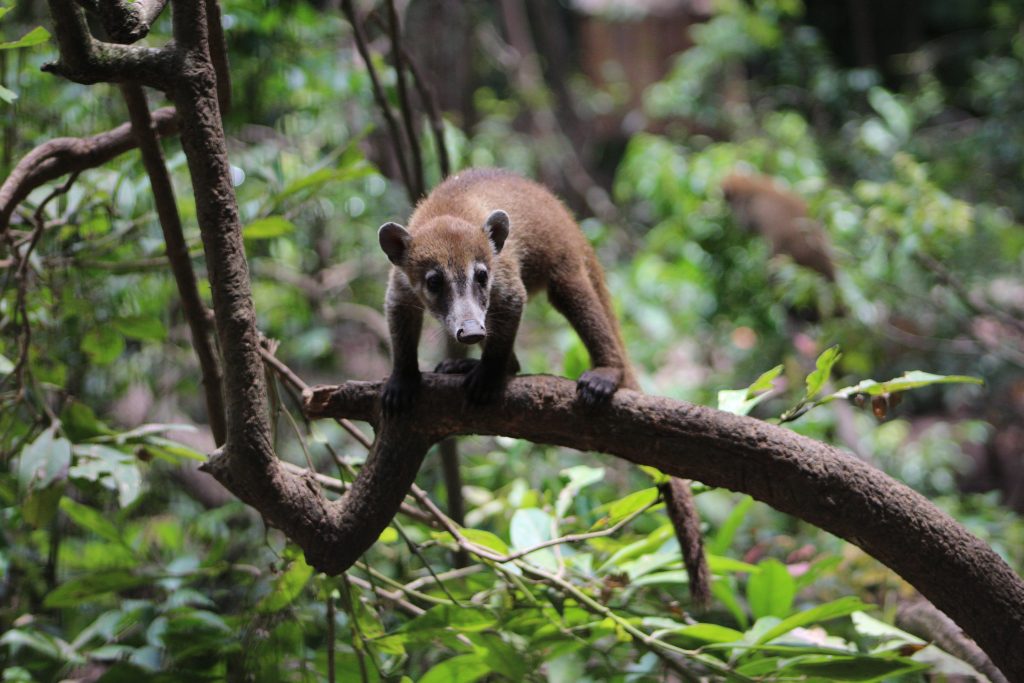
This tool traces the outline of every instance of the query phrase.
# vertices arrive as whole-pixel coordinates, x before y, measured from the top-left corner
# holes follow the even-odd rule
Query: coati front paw
[[[495,368],[488,364],[477,362],[466,374],[463,383],[467,401],[472,404],[480,405],[493,402],[503,390],[507,376],[501,367]]]
[[[446,374],[466,374],[479,364],[479,360],[471,358],[448,358],[440,362],[435,369],[435,373]]]
[[[580,376],[577,383],[577,397],[586,406],[591,406],[608,401],[611,396],[621,385],[623,374],[622,368],[598,367],[587,371]]]
[[[421,380],[421,375],[418,370],[414,373],[401,373],[394,371],[385,383],[383,388],[381,401],[383,413],[387,415],[394,415],[408,410],[412,405],[419,391]]]

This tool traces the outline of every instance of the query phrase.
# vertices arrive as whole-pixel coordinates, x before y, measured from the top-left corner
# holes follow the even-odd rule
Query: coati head
[[[425,306],[445,327],[449,334],[463,344],[474,344],[485,339],[487,332],[485,324],[492,280],[492,261],[502,250],[510,228],[508,214],[498,209],[489,215],[481,228],[449,215],[432,219],[417,229],[415,235],[396,223],[388,222],[380,227],[378,236],[381,248],[406,279],[408,284]]]

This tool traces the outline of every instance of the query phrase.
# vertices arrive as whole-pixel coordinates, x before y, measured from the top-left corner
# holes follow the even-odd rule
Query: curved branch
[[[169,0],[102,0],[98,2],[88,4],[97,14],[111,40],[116,43],[125,44],[133,43],[148,35],[151,27],[163,10]]]
[[[96,167],[136,147],[137,142],[129,122],[110,130],[87,138],[64,137],[51,139],[35,148],[19,161],[0,187],[0,234],[6,231],[13,211],[33,190],[68,173],[77,172]],[[153,126],[158,137],[166,137],[176,134],[178,125],[174,108],[160,108],[152,112]]]
[[[43,71],[55,73],[75,82],[85,84],[134,81],[165,91],[173,80],[173,76],[178,70],[175,65],[178,55],[176,49],[120,45],[97,40],[91,35],[83,10],[71,0],[49,0],[49,8],[53,21],[55,38],[60,50],[60,61],[43,65]]]
[[[990,548],[927,499],[878,470],[830,446],[764,422],[674,400],[625,391],[617,392],[609,405],[585,412],[576,405],[575,385],[570,380],[544,376],[522,377],[511,380],[501,400],[492,405],[451,410],[463,404],[460,376],[423,376],[422,398],[404,422],[404,428],[433,440],[454,434],[502,435],[579,449],[606,452],[640,464],[652,465],[670,475],[742,492],[856,544],[907,580],[974,638],[1011,680],[1024,679],[1024,581]],[[309,417],[342,417],[375,421],[379,408],[380,383],[349,382],[340,386],[315,388],[305,395]],[[402,459],[387,446],[378,444],[374,459]],[[385,420],[383,430],[395,430],[395,424]]]

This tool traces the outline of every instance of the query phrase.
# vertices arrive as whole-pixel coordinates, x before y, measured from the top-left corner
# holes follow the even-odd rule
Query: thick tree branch
[[[832,447],[774,425],[682,402],[619,390],[607,407],[585,413],[576,405],[575,384],[565,379],[542,376],[513,378],[500,401],[488,407],[464,406],[460,376],[425,375],[421,400],[402,424],[405,440],[394,445],[405,450],[403,455],[380,443],[372,458],[384,460],[422,457],[413,447],[417,436],[429,443],[453,434],[498,434],[537,442],[609,453],[637,463],[654,466],[670,475],[742,492],[854,543],[898,573],[961,626],[981,646],[1012,681],[1024,678],[1024,583],[998,555],[924,497],[868,465]],[[335,387],[319,387],[306,394],[306,408],[311,417],[344,417],[375,421],[378,415],[381,384],[351,382]],[[383,432],[394,432],[397,424],[384,421]]]
[[[193,345],[200,367],[210,428],[217,446],[223,445],[226,435],[220,363],[212,342],[206,310],[201,299],[184,235],[171,181],[142,87],[137,84],[124,84],[120,87],[128,109],[133,129],[150,182],[166,246],[167,257],[176,283],[184,314],[190,329]]]
[[[121,44],[131,44],[148,35],[150,29],[165,7],[168,0],[89,0],[83,3],[98,15],[105,31],[113,42]]]
[[[128,122],[109,131],[85,138],[54,138],[38,146],[21,159],[0,187],[0,234],[7,230],[10,218],[18,204],[36,188],[69,173],[81,171],[99,166],[127,151],[136,147],[137,141]],[[153,127],[158,137],[167,137],[177,133],[177,118],[174,108],[161,108],[152,113]]]
[[[175,64],[177,53],[173,48],[154,48],[120,45],[99,41],[91,35],[83,10],[72,0],[48,0],[54,27],[54,32],[60,51],[60,61],[43,65],[43,70],[55,73],[75,82],[86,84],[113,82],[135,81],[162,90],[168,90],[176,71]]]

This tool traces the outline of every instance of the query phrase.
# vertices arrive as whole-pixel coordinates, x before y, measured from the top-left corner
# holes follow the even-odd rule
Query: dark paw
[[[393,373],[385,383],[382,393],[382,410],[385,415],[394,415],[408,410],[412,405],[419,391],[422,376],[418,372],[414,374],[405,374]]]
[[[505,385],[506,375],[501,369],[495,370],[482,363],[477,363],[466,375],[463,384],[467,401],[472,404],[480,405],[493,402],[501,393]]]
[[[450,358],[442,361],[435,368],[435,373],[446,374],[464,374],[468,373],[479,364],[479,360],[470,358]]]
[[[582,374],[577,383],[577,398],[583,405],[588,407],[607,402],[619,387],[622,377],[621,370],[613,368],[595,368]]]

